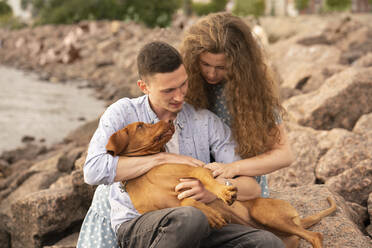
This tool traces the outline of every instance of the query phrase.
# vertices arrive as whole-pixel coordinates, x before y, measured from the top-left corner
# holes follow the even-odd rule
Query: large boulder
[[[314,80],[316,84],[321,84],[325,77],[322,73],[323,68],[335,64],[337,64],[340,56],[340,52],[337,48],[324,45],[319,45],[307,47],[297,44],[297,37],[275,44],[270,48],[271,54],[271,59],[273,60],[276,67],[283,80],[281,87],[287,87],[300,90],[305,87],[306,83],[309,81]]]
[[[318,129],[328,130],[336,127],[352,130],[359,117],[372,111],[372,68],[350,68],[330,77],[317,91],[293,97],[283,103],[284,107],[288,110],[294,120],[300,124],[305,126],[309,126]]]
[[[348,201],[357,203],[364,206],[367,206],[367,202],[370,192],[372,192],[372,159],[367,159],[357,164],[355,167],[346,170],[342,173],[336,176],[329,179],[326,184],[330,189],[338,193],[344,197]]]
[[[339,143],[330,148],[319,160],[315,170],[317,178],[322,182],[326,182],[330,178],[338,175],[347,170],[355,167],[360,162],[371,157],[372,153],[371,149],[365,141],[362,135],[351,133],[350,135],[342,137],[339,142]]]
[[[76,225],[81,223],[89,207],[94,192],[92,187],[84,184],[83,179],[82,170],[72,172],[71,176],[72,185],[67,185],[63,188],[48,189],[39,191],[26,196],[12,204],[11,208],[12,212],[12,222],[11,231],[12,237],[11,241],[14,248],[21,247],[41,247],[46,244],[50,243],[62,234]]]

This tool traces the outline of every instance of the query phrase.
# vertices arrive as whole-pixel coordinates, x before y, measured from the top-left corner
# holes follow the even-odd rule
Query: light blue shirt
[[[120,191],[119,183],[113,184],[118,160],[118,156],[114,157],[108,154],[105,147],[110,136],[115,132],[134,122],[141,121],[148,123],[155,123],[159,121],[156,115],[151,108],[148,100],[148,96],[146,95],[133,99],[123,98],[110,106],[101,117],[98,128],[93,136],[89,146],[87,158],[84,167],[84,178],[87,183],[92,184],[112,184],[110,192],[111,216],[112,227],[116,230],[121,223],[131,219],[139,215],[139,214],[134,208],[127,193]],[[177,115],[176,124],[179,130],[178,134],[179,150],[180,154],[187,155],[198,159],[206,163],[210,163],[210,153],[213,156],[216,162],[229,163],[241,159],[235,152],[235,143],[232,138],[231,132],[228,126],[221,121],[216,115],[207,110],[196,110],[190,105],[185,103],[182,109]]]

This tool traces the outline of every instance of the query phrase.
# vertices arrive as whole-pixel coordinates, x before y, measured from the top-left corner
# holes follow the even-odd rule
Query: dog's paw
[[[221,191],[221,192],[218,196],[223,202],[229,205],[234,204],[232,203],[236,200],[237,194],[237,188],[234,186],[224,186]]]
[[[206,213],[205,213],[207,217],[209,223],[212,228],[221,228],[227,224],[227,221],[223,218],[222,214],[217,211],[211,209]]]

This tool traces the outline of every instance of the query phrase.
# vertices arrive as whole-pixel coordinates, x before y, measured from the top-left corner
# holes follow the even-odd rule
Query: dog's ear
[[[114,133],[110,138],[106,146],[107,152],[114,156],[118,155],[125,150],[127,146],[129,141],[129,138],[126,127]]]

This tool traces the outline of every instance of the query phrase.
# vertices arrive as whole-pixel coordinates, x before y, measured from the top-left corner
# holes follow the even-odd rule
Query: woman
[[[284,127],[281,123],[281,116],[284,110],[280,104],[275,89],[275,84],[264,62],[264,58],[261,48],[252,35],[251,29],[239,18],[227,13],[217,13],[206,16],[190,27],[183,40],[181,51],[189,78],[189,89],[187,97],[187,101],[197,107],[209,109],[223,119],[225,123],[231,127],[234,138],[238,142],[237,151],[243,159],[230,164],[220,164],[214,163],[206,166],[212,170],[214,175],[232,179],[238,175],[251,176],[256,176],[261,185],[263,197],[269,197],[266,174],[287,166],[294,160],[287,139]]]

